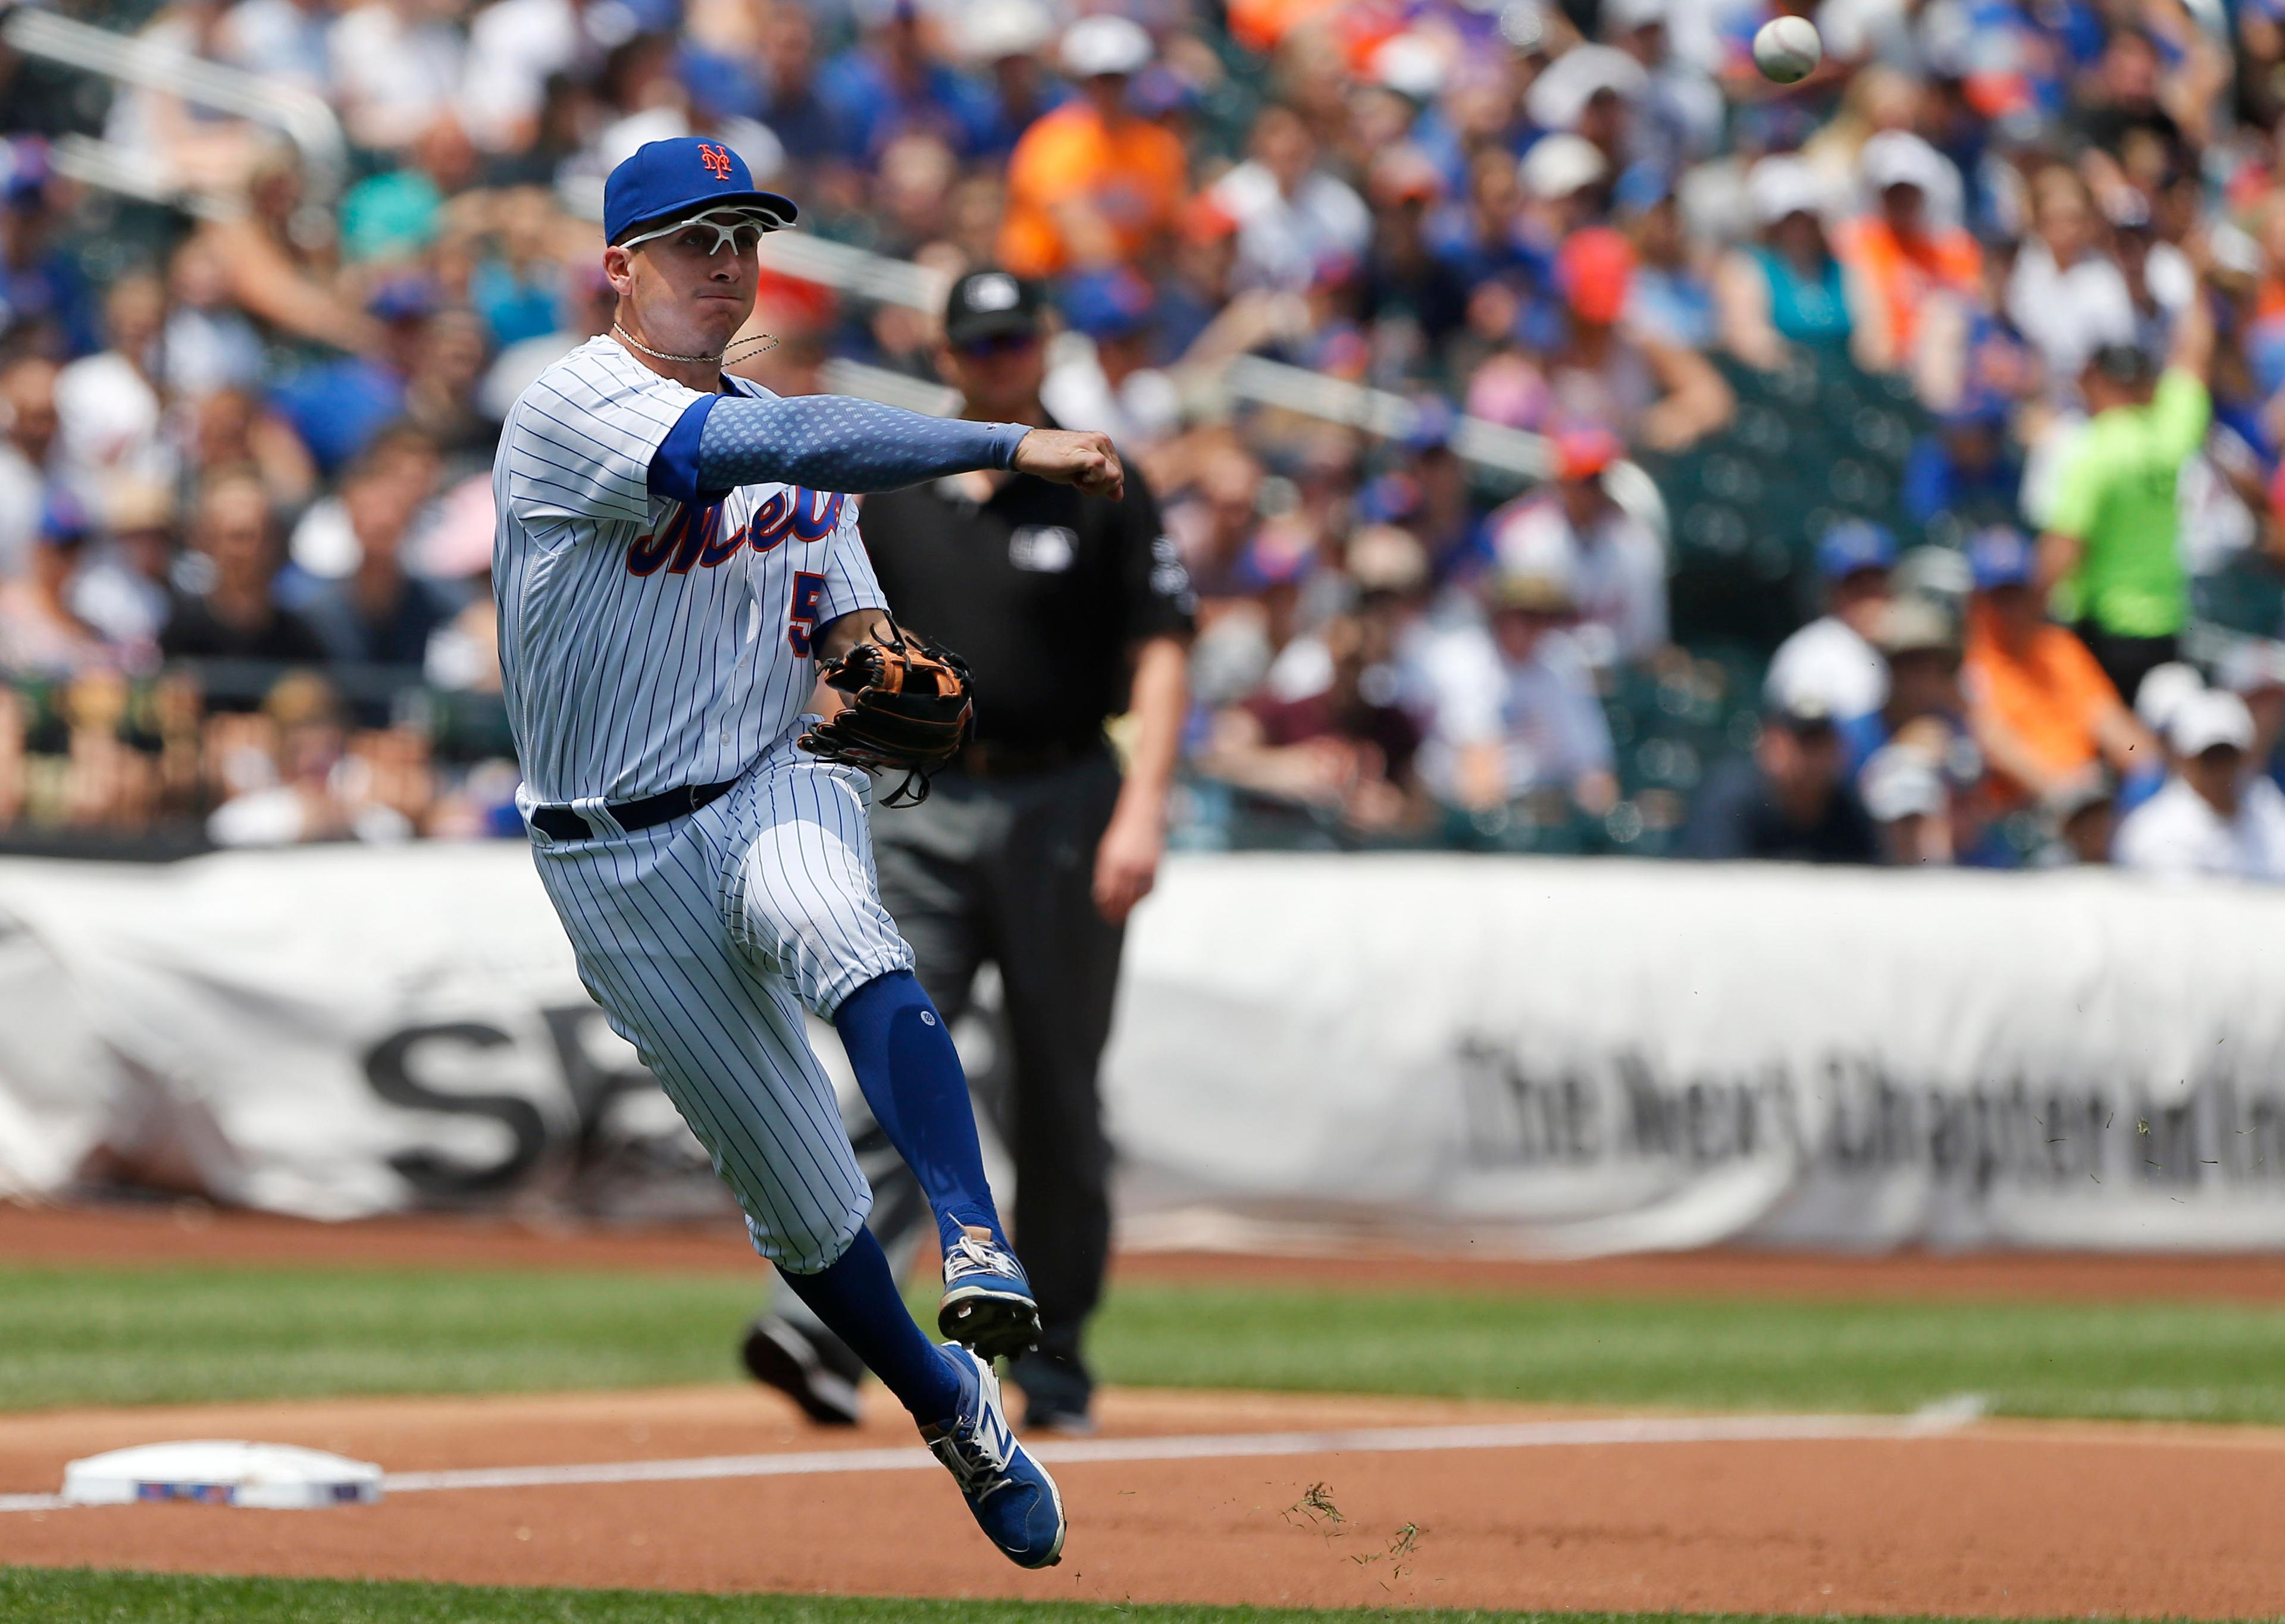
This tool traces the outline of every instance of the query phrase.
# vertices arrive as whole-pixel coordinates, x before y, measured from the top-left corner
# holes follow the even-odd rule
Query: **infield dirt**
[[[279,1514],[175,1506],[0,1512],[0,1563],[268,1574],[669,1589],[1320,1605],[1428,1605],[1630,1611],[2276,1616],[2285,1590],[2273,1509],[2285,1502],[2285,1430],[1984,1422],[1928,1437],[1649,1443],[1065,1463],[1058,1468],[1075,1524],[1064,1565],[1040,1575],[1011,1569],[985,1545],[948,1485],[934,1470],[402,1493],[378,1507]],[[776,1396],[749,1386],[546,1396],[396,1399],[32,1413],[0,1416],[0,1494],[52,1494],[67,1459],[129,1443],[204,1436],[249,1437],[339,1450],[401,1472],[912,1446],[912,1432],[878,1398],[868,1426],[836,1435],[807,1429]],[[404,1223],[333,1228],[163,1211],[0,1213],[0,1253],[17,1262],[207,1260],[750,1270],[735,1243],[710,1234],[557,1235],[507,1225]],[[1445,1286],[1766,1294],[2285,1297],[2285,1267],[2253,1260],[1916,1259],[1865,1264],[1734,1255],[1584,1266],[1428,1264],[1425,1276]],[[1104,1402],[1105,1435],[1116,1438],[1502,1422],[1592,1413],[1444,1401],[1119,1391]],[[1155,1276],[1386,1281],[1411,1265],[1157,1257],[1121,1264]]]
[[[2285,1434],[2264,1431],[1986,1422],[1943,1437],[1600,1446],[1064,1464],[1058,1470],[1075,1526],[1064,1565],[1039,1575],[1011,1569],[984,1544],[948,1485],[932,1471],[433,1492],[395,1495],[378,1507],[279,1514],[174,1505],[0,1513],[0,1563],[518,1584],[1310,1605],[1426,1605],[1644,1611],[2273,1616],[2284,1588],[2273,1511],[2285,1498]],[[0,1420],[0,1493],[53,1492],[67,1459],[131,1442],[201,1436],[251,1437],[338,1450],[403,1471],[909,1446],[910,1429],[883,1412],[855,1433],[819,1434],[758,1389],[727,1387],[540,1398],[412,1399],[36,1414]],[[1508,1421],[1551,1412],[1490,1406],[1324,1398],[1113,1393],[1103,1406],[1109,1437]]]

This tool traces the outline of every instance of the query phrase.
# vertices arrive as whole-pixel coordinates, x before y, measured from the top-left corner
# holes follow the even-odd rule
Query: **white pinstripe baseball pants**
[[[846,996],[883,974],[913,968],[914,956],[879,900],[871,851],[866,775],[799,753],[789,735],[772,747],[732,791],[691,815],[619,836],[562,843],[532,832],[538,871],[576,949],[582,980],[619,1033],[634,1045],[742,1204],[757,1251],[796,1272],[816,1272],[837,1259],[866,1220],[872,1193],[856,1165],[830,1083],[808,1044],[800,1004],[828,1017]]]

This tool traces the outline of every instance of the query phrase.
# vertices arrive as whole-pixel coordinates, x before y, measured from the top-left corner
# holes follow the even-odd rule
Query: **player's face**
[[[660,347],[696,353],[720,349],[750,314],[757,294],[758,229],[748,226],[726,233],[711,224],[694,223],[687,228],[607,253],[606,270],[622,297],[630,300],[643,328]]]

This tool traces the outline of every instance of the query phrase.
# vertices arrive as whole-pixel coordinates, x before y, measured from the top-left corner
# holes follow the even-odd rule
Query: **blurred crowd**
[[[1182,838],[1191,843],[1418,844],[2005,867],[2084,861],[2285,880],[2285,797],[2272,777],[2285,716],[2285,13],[2264,0],[189,0],[60,10],[328,103],[348,138],[345,170],[262,123],[0,50],[0,831],[196,829],[220,844],[515,834],[489,597],[491,451],[506,407],[546,364],[609,323],[599,265],[601,177],[645,140],[705,134],[801,204],[805,232],[938,273],[996,263],[1048,286],[1061,316],[1043,399],[1064,425],[1108,429],[1152,482],[1201,600]],[[860,276],[832,287],[766,265],[752,331],[776,342],[735,369],[785,393],[826,388],[837,359],[932,381],[936,320]],[[1839,379],[1894,443],[1892,482],[1791,452],[1818,506],[1742,493],[1727,446],[1772,453],[1767,397],[1800,378]],[[1818,24],[1825,62],[1787,88],[1754,69],[1754,31],[1788,12]],[[1722,623],[1684,578],[1744,557],[1763,634]],[[1245,357],[1299,369],[1275,406],[1229,383]],[[1771,553],[1752,532],[1809,526],[1811,543]],[[1398,410],[1359,415],[1360,385]]]

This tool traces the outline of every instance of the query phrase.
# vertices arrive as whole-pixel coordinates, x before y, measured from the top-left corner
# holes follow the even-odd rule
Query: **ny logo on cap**
[[[972,309],[979,312],[999,311],[1015,307],[1020,301],[1020,289],[1013,278],[1004,273],[993,272],[978,276],[969,286],[968,302]]]
[[[718,182],[731,179],[733,167],[730,154],[723,148],[711,144],[702,143],[697,151],[703,165]]]

